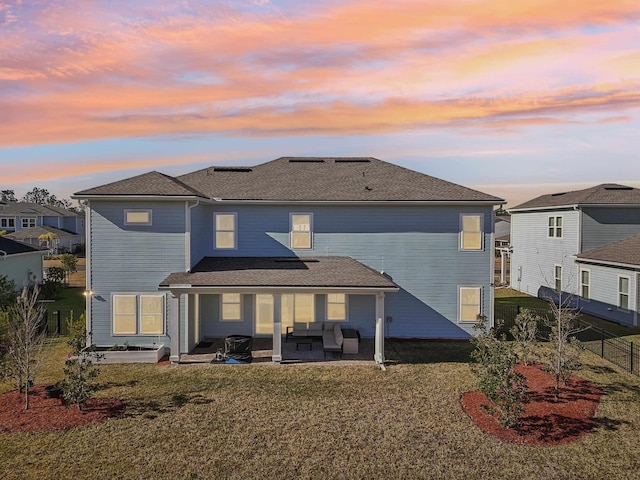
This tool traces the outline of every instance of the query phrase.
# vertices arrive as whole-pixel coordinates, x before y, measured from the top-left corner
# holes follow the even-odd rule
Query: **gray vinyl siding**
[[[39,252],[28,253],[12,255],[8,255],[5,257],[0,257],[0,276],[7,276],[8,280],[13,280],[17,290],[21,289],[27,282],[31,281],[42,282],[43,270],[43,255]]]
[[[511,261],[511,287],[517,290],[537,297],[542,289],[554,288],[554,265],[562,265],[562,283],[563,291],[576,294],[577,270],[572,256],[578,253],[579,212],[571,210],[549,212],[516,213],[511,216],[511,243],[513,250]],[[549,216],[561,216],[563,220],[563,227],[562,238],[548,238],[548,220]]]
[[[112,331],[112,294],[117,293],[158,293],[158,283],[172,272],[185,270],[184,202],[140,202],[132,203],[91,201],[91,287],[94,294],[92,301],[92,341],[98,345],[110,345],[127,343],[131,345],[146,345],[163,342],[167,348],[170,344],[170,320],[180,313],[181,319],[185,309],[184,300],[181,305],[169,295],[165,295],[166,315],[165,336],[113,336]],[[124,208],[152,209],[154,223],[150,226],[138,226],[124,225]],[[184,339],[184,322],[181,321],[181,338]]]
[[[582,218],[582,252],[586,252],[593,249],[636,235],[640,235],[640,207],[636,208],[584,208]]]
[[[385,316],[393,316],[392,337],[452,338],[467,338],[472,331],[472,325],[458,323],[458,286],[481,286],[483,293],[482,311],[490,317],[493,248],[491,237],[493,223],[491,207],[475,206],[308,206],[257,206],[217,204],[213,206],[198,206],[207,213],[198,212],[197,219],[205,218],[206,222],[192,238],[193,264],[202,256],[317,256],[322,255],[349,256],[379,271],[383,271],[401,288],[400,292],[387,294],[385,300]],[[214,250],[213,245],[213,212],[237,212],[238,248],[234,250]],[[484,221],[484,251],[459,251],[460,213],[482,213]],[[290,213],[313,213],[313,249],[291,251],[289,237]]]
[[[638,307],[638,273],[630,270],[599,265],[581,264],[580,268],[590,271],[590,299],[580,299],[579,305],[582,312],[630,326],[634,326],[634,321]],[[618,280],[621,275],[629,278],[629,310],[618,309]]]

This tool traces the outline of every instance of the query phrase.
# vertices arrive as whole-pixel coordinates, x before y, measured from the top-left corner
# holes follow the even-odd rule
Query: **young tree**
[[[16,381],[18,389],[25,394],[25,409],[29,409],[29,388],[35,376],[41,361],[46,338],[46,331],[43,324],[45,308],[43,304],[38,301],[39,288],[36,284],[32,289],[25,287],[16,301],[8,310],[8,331],[6,336],[5,373]]]
[[[69,275],[77,271],[77,258],[72,254],[66,253],[68,254],[63,254],[58,257],[61,263],[62,268],[66,274],[66,283],[69,284]]]
[[[475,362],[471,366],[472,371],[478,378],[479,389],[489,399],[492,404],[489,408],[490,413],[497,413],[499,422],[504,426],[509,427],[516,426],[519,422],[520,416],[524,411],[524,404],[526,400],[527,385],[525,377],[515,370],[518,358],[515,352],[513,344],[503,338],[497,339],[494,328],[486,330],[486,317],[480,317],[474,328],[478,333],[471,341],[475,348],[470,355]]]
[[[533,358],[533,350],[537,343],[538,325],[539,317],[534,314],[528,309],[524,309],[516,316],[514,326],[509,330],[519,349],[518,355],[526,367]]]

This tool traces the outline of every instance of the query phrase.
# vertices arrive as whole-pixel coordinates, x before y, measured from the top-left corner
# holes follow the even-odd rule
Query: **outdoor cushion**
[[[335,343],[336,343],[338,347],[341,347],[343,342],[343,334],[341,328],[339,324],[336,324],[334,328]]]
[[[308,335],[313,336],[320,336],[322,335],[323,327],[323,322],[310,322],[308,326]]]
[[[295,336],[293,337],[307,336],[307,324],[302,322],[294,322],[292,335]]]
[[[324,325],[324,330],[327,331],[333,330],[335,324],[331,322],[325,322]]]

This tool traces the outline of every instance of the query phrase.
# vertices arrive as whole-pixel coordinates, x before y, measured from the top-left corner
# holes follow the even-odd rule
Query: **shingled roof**
[[[48,226],[37,226],[32,228],[23,229],[4,235],[6,237],[14,240],[21,241],[34,238],[39,238],[39,236],[51,233],[55,235],[58,238],[73,236],[78,236],[80,234]]]
[[[382,274],[364,265],[349,257],[326,257],[312,258],[284,257],[205,257],[189,272],[180,272],[172,273],[160,283],[161,288],[173,285],[189,285],[193,287],[287,287],[386,289],[396,290],[397,286]]]
[[[582,190],[549,194],[540,196],[517,206],[509,209],[511,212],[520,210],[540,208],[561,207],[579,205],[621,205],[636,204],[640,207],[640,189],[618,184],[603,184]]]
[[[635,236],[594,249],[577,255],[578,261],[582,260],[617,264],[632,265],[640,267],[640,236]]]
[[[79,216],[79,214],[73,211],[60,207],[39,204],[27,202],[17,202],[12,201],[4,203],[0,203],[0,215],[12,215],[16,216],[33,214],[41,216],[55,216],[72,217]],[[35,213],[30,213],[31,211]]]
[[[207,198],[206,196],[175,178],[156,171],[153,171],[136,176],[104,185],[77,192],[75,196],[129,195],[168,196],[195,196]]]
[[[479,202],[504,203],[503,199],[370,157],[327,158],[323,157],[284,157],[252,167],[210,167],[174,178],[154,172],[118,182],[78,192],[77,196],[104,195],[192,195],[229,200],[286,201],[394,201]]]
[[[4,252],[8,255],[27,253],[40,252],[46,250],[46,248],[38,247],[25,244],[11,239],[4,236],[0,236],[0,252]]]

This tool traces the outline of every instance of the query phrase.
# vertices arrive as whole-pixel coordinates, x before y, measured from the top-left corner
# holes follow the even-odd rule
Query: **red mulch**
[[[490,406],[490,401],[480,392],[468,392],[462,395],[461,400],[463,409],[482,430],[505,442],[527,445],[556,445],[569,443],[582,437],[595,428],[593,418],[603,393],[595,384],[574,375],[569,379],[565,387],[561,382],[559,400],[555,399],[554,388],[555,382],[553,376],[541,370],[539,366],[525,366],[519,365],[516,369],[527,378],[528,391],[527,395],[529,400],[524,406],[525,410],[518,427],[505,428],[500,425],[496,417],[492,416],[482,405]]]
[[[0,396],[0,431],[15,432],[31,432],[67,429],[92,423],[123,414],[126,406],[120,400],[108,398],[90,399],[81,412],[76,406],[65,407],[61,398],[48,398],[43,385],[30,388],[30,405],[29,410],[24,410],[24,395],[16,391],[9,392]]]

